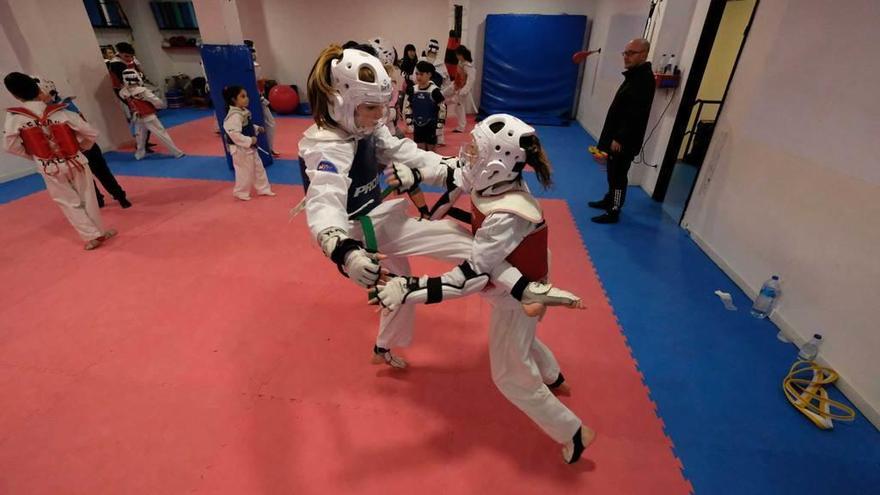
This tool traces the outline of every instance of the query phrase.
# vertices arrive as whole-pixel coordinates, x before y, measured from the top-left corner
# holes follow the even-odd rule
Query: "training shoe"
[[[598,209],[607,210],[610,205],[608,201],[604,199],[597,201],[591,201],[587,203],[589,207]]]
[[[122,199],[118,200],[119,204],[120,204],[121,208],[126,209],[131,207],[132,203],[125,198],[120,198]]]
[[[372,361],[373,364],[386,364],[397,369],[404,369],[407,367],[407,363],[402,357],[393,355],[390,350],[376,346],[374,345]]]
[[[614,224],[619,222],[619,213],[611,211],[601,215],[591,218],[592,222],[600,224]]]

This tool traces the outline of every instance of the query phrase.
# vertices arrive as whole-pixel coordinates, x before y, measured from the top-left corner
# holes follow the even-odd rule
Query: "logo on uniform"
[[[319,162],[316,168],[319,171],[329,172],[334,173],[338,173],[338,170],[335,165],[331,162],[326,160],[321,160],[323,161]]]
[[[369,193],[376,189],[379,185],[379,178],[377,175],[373,180],[366,184],[356,187],[353,197],[356,198],[363,194]]]

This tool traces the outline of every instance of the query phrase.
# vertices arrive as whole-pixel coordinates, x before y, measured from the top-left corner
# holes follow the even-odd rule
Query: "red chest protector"
[[[548,252],[548,231],[546,223],[541,221],[537,230],[527,235],[519,245],[506,259],[512,265],[519,269],[525,277],[531,281],[541,281],[546,280],[549,273]],[[487,216],[478,209],[472,200],[472,231],[475,235]],[[501,208],[494,211],[508,211],[514,214],[518,212]]]
[[[53,114],[65,109],[68,105],[62,104],[47,105],[41,117],[27,108],[20,107],[6,109],[10,113],[24,116],[32,119],[29,123],[19,129],[19,135],[28,154],[45,161],[52,160],[69,160],[75,158],[79,152],[79,143],[73,130],[66,122],[54,122],[49,119]]]
[[[126,101],[131,111],[141,116],[146,116],[151,115],[156,113],[157,111],[153,104],[147,101],[133,97],[126,98]]]

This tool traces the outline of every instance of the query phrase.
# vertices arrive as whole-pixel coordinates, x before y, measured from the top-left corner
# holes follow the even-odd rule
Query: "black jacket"
[[[616,140],[623,148],[621,155],[633,157],[640,152],[651,110],[655,89],[655,81],[651,65],[648,61],[636,67],[623,72],[625,80],[618,90],[609,108],[601,135],[597,146],[600,150],[610,153],[612,140]]]

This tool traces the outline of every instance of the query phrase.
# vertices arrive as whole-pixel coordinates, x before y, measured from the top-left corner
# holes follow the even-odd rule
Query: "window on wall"
[[[130,28],[129,22],[119,2],[115,0],[84,0],[84,4],[91,23],[93,27],[110,28]]]
[[[194,9],[192,2],[172,2],[152,1],[150,5],[159,30],[197,30],[198,26]]]

